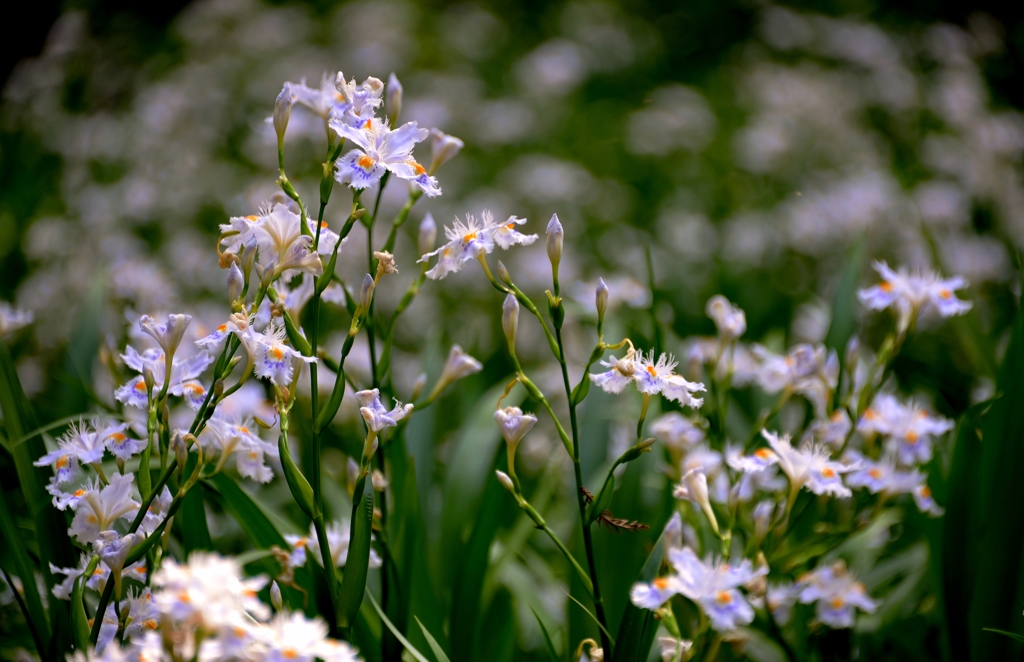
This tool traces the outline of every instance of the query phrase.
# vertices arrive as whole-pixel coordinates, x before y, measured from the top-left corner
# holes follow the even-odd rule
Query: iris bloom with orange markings
[[[853,626],[857,609],[871,614],[877,609],[878,603],[867,595],[865,586],[851,575],[841,561],[836,564],[819,568],[801,578],[797,583],[799,602],[806,604],[815,603],[817,620],[833,628],[849,628]]]
[[[920,405],[912,400],[905,404],[890,394],[884,393],[876,396],[871,406],[865,412],[858,424],[858,429],[862,432],[879,434],[886,438],[888,444],[895,453],[900,463],[908,465],[928,463],[932,456],[932,437],[949,432],[954,426],[953,421],[937,416],[932,416]]]
[[[943,317],[962,315],[972,308],[972,303],[956,298],[955,291],[967,287],[967,280],[958,276],[948,279],[941,278],[938,274],[927,271],[912,273],[904,267],[895,272],[883,260],[875,263],[874,268],[882,277],[883,281],[858,293],[859,299],[864,306],[872,310],[880,310],[892,307],[897,311],[900,332],[905,331],[917,315],[927,310],[933,310]]]
[[[419,263],[428,262],[430,257],[439,256],[438,261],[433,268],[426,272],[427,277],[437,280],[445,278],[448,274],[458,272],[470,260],[476,259],[478,255],[491,253],[497,244],[505,250],[516,244],[527,245],[532,243],[537,239],[537,235],[526,235],[514,230],[516,226],[525,223],[527,219],[521,219],[511,215],[506,222],[498,224],[494,222],[492,213],[488,210],[483,210],[480,220],[471,214],[465,214],[465,222],[456,217],[452,228],[445,226],[445,234],[448,242],[439,248],[420,257]]]
[[[335,166],[335,174],[337,181],[358,190],[364,189],[378,182],[387,170],[417,187],[430,198],[442,194],[437,181],[412,155],[413,148],[429,136],[428,130],[418,127],[417,122],[410,122],[392,130],[384,119],[371,118],[354,127],[338,119],[330,119],[330,127],[342,138],[352,141],[357,147],[338,159]]]
[[[819,495],[827,494],[842,498],[852,496],[851,490],[843,484],[841,475],[859,468],[857,464],[845,464],[830,460],[830,452],[826,446],[805,444],[798,449],[793,447],[788,436],[780,437],[775,433],[762,429],[762,434],[778,458],[778,466],[789,479],[792,490],[797,490],[804,487]]]

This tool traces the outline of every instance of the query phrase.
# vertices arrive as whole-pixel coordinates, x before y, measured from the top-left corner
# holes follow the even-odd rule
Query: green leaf
[[[242,529],[256,547],[266,549],[274,545],[287,548],[287,544],[283,536],[271,521],[267,515],[239,485],[230,477],[222,473],[203,481],[203,487],[220,497],[224,507],[238,523]]]
[[[203,493],[199,490],[193,490],[186,491],[178,517],[180,524],[182,544],[187,558],[194,550],[214,550],[211,536],[208,527]]]
[[[13,560],[14,572],[22,581],[22,598],[19,602],[24,611],[25,618],[40,656],[47,657],[47,644],[50,639],[49,626],[38,590],[35,575],[36,569],[29,556],[14,519],[8,508],[6,498],[0,489],[0,543]]]
[[[27,436],[25,432],[39,428],[34,413],[21,386],[12,358],[5,345],[0,341],[0,408],[3,412],[7,436],[14,441],[10,445],[22,493],[35,526],[36,539],[47,543],[40,546],[40,571],[49,590],[58,582],[49,569],[50,562],[59,567],[70,567],[76,564],[76,558],[69,539],[64,515],[52,507],[51,498],[44,487],[53,474],[49,468],[32,466],[34,461],[47,453],[41,435]],[[50,615],[53,637],[47,639],[52,645],[50,657],[60,657],[71,648],[71,635],[70,611],[64,601],[50,600]]]
[[[1024,643],[1024,635],[1022,635],[1002,630],[991,628],[983,628],[983,631],[987,632],[991,632],[1003,635],[1019,642]]]
[[[590,618],[607,636],[613,645],[615,644],[615,639],[607,629],[602,625],[597,617],[581,602],[569,593],[566,593],[567,597],[583,610]]]
[[[548,631],[540,617],[531,605],[531,610],[541,629],[543,634],[546,649],[552,662],[561,662]]]
[[[983,627],[990,627],[1010,631],[1024,631],[1024,618],[1019,607],[1024,600],[1024,582],[1018,570],[1024,560],[1024,509],[1009,506],[1024,502],[1024,481],[1020,481],[1020,469],[1024,464],[1024,416],[1020,416],[1024,408],[1024,314],[1018,310],[1011,340],[997,379],[996,392],[1001,395],[979,421],[980,463],[977,481],[965,488],[975,491],[970,513],[972,528],[947,533],[964,537],[974,534],[978,537],[968,542],[968,560],[977,571],[967,601],[969,612],[966,621],[970,659],[1015,659],[1020,657],[1022,647],[1012,639],[980,635]],[[946,558],[947,574],[964,570],[951,567],[952,560]],[[953,505],[953,486],[951,486],[949,506]]]
[[[658,628],[658,623],[652,611],[637,607],[630,602],[627,605],[621,621],[613,653],[613,662],[646,662]],[[657,577],[662,564],[665,550],[665,533],[664,530],[656,542],[642,569],[638,581],[651,582]]]
[[[380,617],[384,624],[418,662],[432,662],[427,658],[415,648],[391,622],[384,613],[371,594],[368,593],[367,596],[370,602]]]
[[[99,562],[98,557],[93,557],[82,576],[78,577],[74,583],[71,598],[71,616],[73,631],[73,638],[76,648],[85,651],[89,645],[90,629],[88,617],[83,601],[84,585],[86,578],[91,577]]]
[[[450,660],[443,649],[419,619],[418,617],[414,616],[415,619],[428,643],[438,662],[450,662]]]
[[[353,623],[363,599],[365,592],[371,545],[374,493],[372,482],[363,478],[357,487],[362,486],[362,498],[354,501],[350,527],[350,542],[345,570],[338,601],[338,624],[342,627],[349,627]]]
[[[847,263],[842,273],[838,288],[836,292],[833,304],[831,323],[825,341],[826,348],[835,350],[841,358],[846,347],[857,326],[857,290],[862,273],[865,258],[866,244],[864,237],[863,237],[849,250]]]

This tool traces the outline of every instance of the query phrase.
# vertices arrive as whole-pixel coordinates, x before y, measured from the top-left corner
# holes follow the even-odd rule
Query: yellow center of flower
[[[279,361],[283,360],[284,356],[284,352],[282,348],[278,346],[270,348],[270,354],[274,361]]]
[[[181,591],[178,595],[178,600],[183,603],[187,604],[191,602],[191,598],[189,594],[185,591]]]
[[[920,495],[924,498],[931,498],[931,491],[928,486],[924,485],[919,490]]]
[[[722,605],[726,605],[730,604],[733,600],[731,593],[727,591],[719,591],[716,595],[715,599],[718,604]]]
[[[882,471],[877,468],[873,468],[868,471],[869,476],[875,479],[880,479],[882,476]]]
[[[767,460],[772,456],[772,452],[768,449],[764,448],[760,448],[754,452],[755,456],[761,459]]]
[[[245,636],[246,632],[242,627],[238,626],[236,626],[233,630],[234,633],[237,638],[241,638]]]
[[[947,300],[951,298],[952,296],[952,292],[948,289],[944,289],[940,290],[939,295],[942,299],[946,299]]]
[[[372,121],[371,119],[367,119],[363,124],[362,128],[365,130],[368,130],[372,128]]]
[[[358,166],[364,169],[371,169],[374,165],[374,160],[369,156],[364,154],[359,157],[357,161]]]
[[[217,332],[224,332],[228,329],[226,324],[222,324],[217,327]]]
[[[650,366],[650,365],[646,367],[646,371],[652,376],[657,376],[657,371],[655,367],[656,366]]]
[[[284,659],[293,660],[298,658],[299,654],[294,648],[287,648],[282,651],[282,656]]]
[[[908,431],[904,436],[907,442],[912,445],[916,445],[919,439],[919,435],[913,431]]]
[[[824,467],[820,472],[821,476],[825,478],[830,479],[834,478],[836,475],[835,471],[829,467]]]
[[[142,380],[138,380],[133,388],[137,391],[146,391],[147,389],[145,382]]]
[[[258,216],[254,215],[246,215],[245,219],[250,222],[254,222],[258,221]]]
[[[247,426],[237,426],[237,429],[240,433],[245,434],[250,434],[250,432]]]
[[[874,420],[877,418],[877,414],[874,410],[869,408],[864,412],[864,416],[865,420]]]
[[[659,590],[664,590],[668,588],[669,582],[668,578],[662,577],[658,577],[653,581],[653,585]]]
[[[56,463],[56,467],[59,469],[65,468],[69,463],[69,459],[67,455],[59,457]]]
[[[87,490],[81,489],[78,490],[76,490],[73,494],[73,496],[78,497],[83,497]]]
[[[883,282],[879,284],[879,288],[884,292],[888,293],[892,291],[895,287],[891,283],[887,281],[883,281]]]
[[[468,243],[473,240],[477,239],[477,234],[476,232],[472,232],[464,235],[462,239],[464,243]]]
[[[515,225],[514,221],[506,224],[506,228],[510,230],[514,229]]]
[[[107,439],[108,441],[112,441],[115,443],[120,443],[124,442],[127,438],[124,434],[119,432],[115,432],[108,436]]]
[[[407,164],[411,166],[414,170],[417,175],[422,175],[426,173],[426,169],[420,164],[414,160],[412,159],[407,161]]]
[[[148,619],[142,622],[143,627],[148,629],[153,630],[157,629],[158,625],[157,621],[154,619]]]
[[[830,602],[831,607],[834,609],[842,609],[845,605],[845,600],[841,597],[838,596],[833,598]]]

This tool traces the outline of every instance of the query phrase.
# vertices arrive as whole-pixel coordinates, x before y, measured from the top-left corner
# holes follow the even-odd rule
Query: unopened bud
[[[152,392],[155,382],[155,378],[151,369],[147,365],[143,371],[143,377],[148,391]]]
[[[173,435],[170,442],[170,448],[174,454],[177,465],[180,471],[184,471],[185,466],[187,459],[187,455],[188,451],[185,443],[181,436],[179,431],[176,430]]]
[[[609,295],[609,288],[603,280],[603,278],[599,278],[597,285],[595,298],[599,324],[602,324],[606,313]]]
[[[222,397],[225,389],[224,383],[224,379],[218,379],[214,384],[214,396],[218,399]],[[236,357],[240,359],[242,357]]]
[[[359,300],[360,307],[364,314],[368,312],[372,300],[375,284],[373,277],[371,275],[367,274],[362,282],[360,291]]]
[[[426,373],[420,373],[414,383],[410,400],[414,401],[417,400],[422,393],[427,381],[427,377]]]
[[[227,282],[229,298],[230,303],[238,300],[241,295],[244,285],[244,276],[241,270],[237,264],[232,263],[229,270]]]
[[[382,492],[388,487],[388,481],[384,474],[380,470],[375,468],[371,473],[371,483],[375,491]]]
[[[497,268],[499,279],[504,283],[511,286],[511,277],[507,269],[507,268],[501,260],[498,260]]]
[[[502,325],[505,336],[508,343],[510,353],[515,356],[515,344],[517,332],[520,307],[515,295],[510,293],[506,298],[503,304],[502,313]]]
[[[170,414],[168,404],[167,406],[166,401],[160,409],[160,422],[166,426],[169,422],[169,418]]]
[[[284,87],[276,99],[273,117],[273,123],[275,131],[277,135],[279,150],[283,147],[284,138],[288,123],[293,102],[293,99],[289,84],[285,83]]]
[[[847,344],[845,352],[845,362],[846,370],[851,371],[851,375],[856,370],[857,362],[858,364],[860,350],[858,336],[852,336]]]
[[[256,241],[251,241],[242,247],[239,253],[239,259],[245,279],[248,280],[250,274],[255,260],[257,245]]]
[[[432,158],[429,173],[432,174],[442,165],[456,156],[464,146],[463,141],[453,136],[448,135],[438,129],[435,128],[431,130],[431,138]]]
[[[280,588],[277,582],[273,581],[269,589],[271,602],[272,605],[276,611],[281,611],[283,608],[283,601]]]
[[[556,214],[554,214],[549,222],[546,231],[546,247],[549,260],[552,266],[552,271],[555,281],[558,277],[558,270],[562,253],[564,234],[563,228]]]
[[[346,469],[348,481],[347,482],[347,488],[350,496],[352,496],[360,474],[360,466],[352,457],[348,457],[346,465]]]
[[[320,185],[320,201],[322,205],[326,205],[330,198],[335,183],[334,170],[334,164],[331,160],[322,164],[322,175]]]
[[[427,213],[424,217],[419,226],[418,233],[418,241],[417,246],[419,254],[422,256],[433,251],[436,243],[437,226],[431,214]]]
[[[393,71],[389,76],[386,88],[385,107],[388,119],[391,127],[396,127],[402,106],[403,92],[402,85]]]
[[[496,476],[499,481],[504,488],[512,494],[514,495],[516,494],[515,489],[513,482],[508,474],[499,470],[496,470]]]

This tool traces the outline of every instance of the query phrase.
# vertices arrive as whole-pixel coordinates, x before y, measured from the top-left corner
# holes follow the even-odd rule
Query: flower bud
[[[426,385],[427,379],[426,373],[420,373],[417,377],[413,385],[412,392],[410,398],[411,401],[416,401],[422,393]]]
[[[289,83],[285,83],[284,87],[276,99],[273,117],[273,124],[277,137],[279,150],[283,148],[284,137],[289,120],[293,101],[293,97],[291,92]]]
[[[847,344],[845,352],[845,368],[853,374],[856,370],[856,367],[859,360],[860,349],[859,344],[859,340],[857,336],[853,335]]]
[[[500,259],[498,262],[497,269],[499,278],[504,284],[510,285],[512,281],[509,273],[506,267]]]
[[[445,388],[452,383],[462,378],[476,373],[482,370],[482,364],[475,358],[467,354],[458,344],[452,346],[441,375],[432,391],[431,398],[435,397]]]
[[[361,469],[359,464],[352,457],[348,457],[346,465],[346,469],[348,481],[347,482],[347,487],[350,497],[353,495],[354,489],[360,475]]]
[[[385,107],[388,119],[391,127],[396,127],[402,106],[403,92],[402,85],[393,71],[389,76],[386,88]]]
[[[673,494],[676,498],[690,501],[698,505],[707,517],[714,531],[719,532],[718,523],[710,503],[706,476],[703,467],[699,467],[688,472],[684,475],[680,484],[676,486]]]
[[[238,300],[244,287],[244,276],[241,270],[237,264],[233,263],[229,270],[227,282],[229,298],[230,303]]]
[[[417,246],[419,254],[422,256],[433,251],[436,243],[437,226],[431,214],[427,213],[424,217],[419,226],[418,233],[418,241]]]
[[[755,540],[762,541],[769,531],[773,513],[775,509],[775,503],[769,500],[765,500],[758,503],[753,510],[754,530]]]
[[[557,280],[559,263],[561,258],[564,238],[564,233],[563,228],[556,214],[554,214],[549,222],[546,231],[546,247],[554,278]]]
[[[388,487],[388,481],[384,474],[380,470],[375,468],[371,473],[371,483],[375,491],[382,492]]]
[[[747,325],[744,311],[731,302],[725,297],[721,295],[715,295],[710,298],[706,305],[706,315],[714,321],[720,338],[727,341],[739,338],[746,330]]]
[[[171,438],[169,446],[174,455],[179,471],[183,472],[184,471],[187,460],[188,449],[178,430],[175,430]]]
[[[438,129],[435,128],[431,130],[431,138],[432,158],[430,167],[428,172],[432,174],[442,165],[456,156],[464,146],[463,141],[453,136],[448,135]]]
[[[497,478],[503,487],[512,494],[515,495],[515,488],[513,482],[508,474],[499,470],[495,471]]]
[[[505,336],[508,343],[510,353],[515,356],[515,344],[517,332],[520,307],[515,295],[510,293],[506,298],[503,304],[502,313],[502,325]]]
[[[283,601],[280,588],[276,581],[272,581],[269,591],[272,605],[276,611],[281,611],[283,608]]]
[[[360,308],[364,314],[368,312],[372,300],[375,284],[373,277],[371,275],[367,274],[362,282],[360,291],[359,300]]]
[[[607,308],[609,293],[609,288],[603,280],[603,278],[599,278],[597,284],[595,298],[599,324],[602,324]]]

